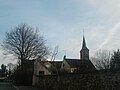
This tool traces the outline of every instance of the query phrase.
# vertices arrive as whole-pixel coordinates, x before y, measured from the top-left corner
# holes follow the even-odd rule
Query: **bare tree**
[[[95,65],[97,69],[110,69],[111,53],[112,52],[105,50],[98,50],[95,54],[94,58],[93,56],[92,59],[92,60]]]
[[[18,62],[19,60],[22,66],[23,64],[23,63],[25,60],[36,59],[44,57],[48,55],[49,53],[48,47],[45,45],[45,41],[43,35],[40,34],[37,29],[35,29],[30,26],[26,24],[21,24],[14,28],[12,28],[10,32],[6,32],[6,37],[4,41],[2,46],[5,51],[7,51],[7,54],[11,54],[18,58]]]
[[[58,53],[58,46],[59,45],[55,46],[54,51],[52,53],[51,57],[51,61],[54,61],[56,57],[56,56]]]

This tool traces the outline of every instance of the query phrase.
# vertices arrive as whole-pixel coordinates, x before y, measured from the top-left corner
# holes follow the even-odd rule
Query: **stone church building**
[[[96,70],[95,66],[93,65],[89,58],[89,50],[86,45],[85,37],[83,36],[82,50],[81,48],[80,53],[80,59],[74,59],[66,58],[66,56],[64,56],[62,66],[61,64],[61,69],[63,72],[74,73],[81,73],[90,72]]]

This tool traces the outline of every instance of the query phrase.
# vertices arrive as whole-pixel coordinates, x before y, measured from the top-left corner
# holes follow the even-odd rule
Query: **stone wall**
[[[69,74],[53,75],[51,77],[51,75],[35,77],[37,81],[35,85],[41,89],[44,90],[120,90],[120,72],[118,71],[112,72],[114,71],[98,71],[100,72],[95,72],[83,74]]]

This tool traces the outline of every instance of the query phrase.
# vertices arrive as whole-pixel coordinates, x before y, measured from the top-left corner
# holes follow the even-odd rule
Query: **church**
[[[80,59],[72,59],[68,58],[65,56],[64,55],[63,61],[61,67],[61,71],[71,73],[84,73],[89,72],[97,70],[96,69],[92,62],[90,61],[89,56],[89,50],[86,45],[85,37],[83,35],[82,49],[80,51]]]

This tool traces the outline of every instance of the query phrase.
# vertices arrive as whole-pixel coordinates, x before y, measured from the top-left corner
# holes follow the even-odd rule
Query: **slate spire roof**
[[[82,46],[82,50],[85,49],[89,50],[86,45],[85,36],[83,36],[83,41]]]

